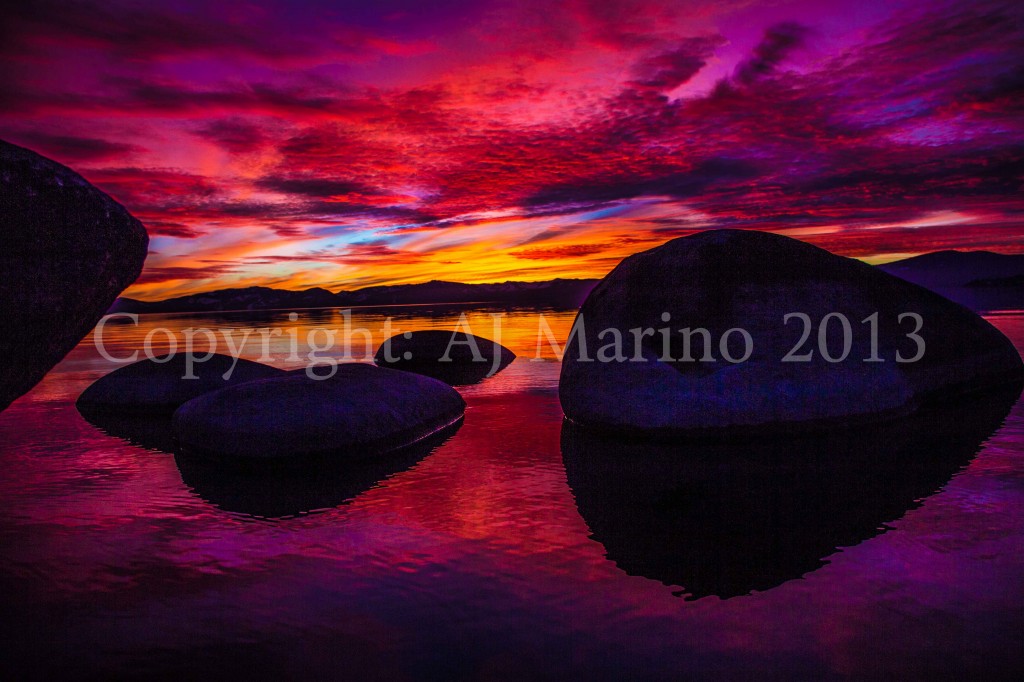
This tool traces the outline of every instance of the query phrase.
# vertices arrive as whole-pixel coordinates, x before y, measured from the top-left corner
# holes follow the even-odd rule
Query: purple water
[[[939,414],[930,423],[870,428],[808,443],[676,448],[672,465],[656,447],[604,442],[564,429],[556,392],[559,366],[545,345],[536,363],[537,312],[522,310],[505,315],[502,340],[521,356],[500,375],[461,390],[468,405],[463,427],[440,446],[357,472],[239,477],[190,467],[170,454],[109,435],[79,416],[73,401],[89,383],[112,369],[88,338],[33,390],[0,415],[0,579],[4,659],[24,677],[181,677],[457,679],[589,678],[955,676],[1009,674],[1022,668],[1020,640],[1024,614],[1024,407],[1008,399]],[[336,326],[338,313],[305,310],[294,323],[280,313],[143,317],[143,324],[108,328],[108,350],[130,352],[152,327]],[[398,311],[401,329],[454,328],[460,313],[413,308]],[[1024,314],[990,317],[1020,348],[1024,343]],[[105,426],[159,449],[161,428]],[[574,314],[545,311],[546,321],[562,340]],[[469,310],[474,332],[491,337],[488,310]],[[378,328],[385,311],[362,311],[354,321]]]

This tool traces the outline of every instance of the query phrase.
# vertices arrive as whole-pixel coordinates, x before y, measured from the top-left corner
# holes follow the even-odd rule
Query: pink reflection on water
[[[556,395],[558,363],[529,361],[535,348],[536,318],[526,312],[506,319],[504,339],[521,357],[500,375],[463,390],[468,406],[464,427],[435,451],[339,506],[278,521],[255,519],[206,501],[201,483],[190,490],[171,455],[144,449],[104,434],[80,417],[72,402],[87,384],[111,368],[86,341],[27,395],[0,415],[0,538],[0,581],[9,603],[4,638],[16,656],[67,670],[213,672],[256,663],[263,674],[330,674],[340,669],[401,676],[424,671],[438,676],[551,675],[621,676],[639,668],[662,677],[750,671],[791,675],[917,675],[925,671],[1004,672],[1021,665],[1016,642],[1024,596],[1024,414],[1019,404],[965,469],[881,534],[829,556],[827,565],[764,592],[723,600],[712,596],[687,603],[658,581],[627,574],[606,556],[581,514],[567,481],[559,441],[563,422]],[[131,349],[156,324],[183,328],[200,318],[158,319],[116,334],[117,349]],[[1019,345],[1024,339],[1024,315],[992,318]],[[454,327],[455,315],[405,320],[411,328]],[[573,315],[565,312],[551,323],[563,339]]]

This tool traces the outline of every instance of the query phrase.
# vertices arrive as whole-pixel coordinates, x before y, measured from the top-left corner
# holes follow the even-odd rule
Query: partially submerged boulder
[[[1010,341],[978,315],[925,289],[889,275],[876,268],[793,239],[764,232],[723,230],[698,233],[624,259],[592,292],[577,315],[577,329],[567,344],[560,377],[560,398],[565,414],[576,423],[613,430],[655,433],[726,428],[790,428],[908,413],[930,401],[1022,380],[1022,361]]]
[[[82,413],[148,414],[170,414],[184,403],[206,393],[230,386],[250,381],[285,375],[284,370],[268,365],[216,353],[200,363],[204,355],[197,356],[193,364],[185,352],[172,355],[142,360],[120,368],[102,377],[89,386],[78,399],[77,406]]]
[[[89,333],[122,290],[138,277],[147,253],[148,239],[144,226],[123,207],[68,168],[21,147],[0,141],[0,227],[4,242],[0,254],[0,330],[0,411],[26,392]]]
[[[376,456],[412,445],[460,423],[466,404],[453,388],[433,378],[357,363],[340,364],[331,379],[312,379],[304,374],[290,373],[282,377],[248,382],[203,395],[181,406],[173,416],[173,430],[185,455],[264,462],[321,456],[354,460]]]
[[[516,356],[511,350],[495,341],[463,332],[455,332],[443,330],[422,330],[396,335],[386,340],[377,351],[374,358],[376,365],[412,372],[439,379],[453,385],[463,385],[476,383],[495,374],[513,361]]]

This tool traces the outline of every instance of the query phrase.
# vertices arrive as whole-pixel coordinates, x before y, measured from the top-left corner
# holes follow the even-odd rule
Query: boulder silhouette
[[[67,167],[25,149],[0,140],[0,225],[4,242],[0,257],[0,354],[5,359],[0,368],[0,411],[36,384],[42,377],[89,333],[122,290],[138,277],[147,253],[148,239],[144,226],[123,207]]]
[[[624,572],[681,588],[677,594],[691,600],[712,595],[725,599],[769,589],[821,568],[833,553],[885,532],[885,527],[941,489],[956,472],[966,466],[1000,425],[1020,395],[1020,385],[966,401],[927,407],[908,417],[865,428],[850,427],[769,438],[698,439],[673,443],[652,443],[606,434],[565,422],[561,442],[568,483],[581,516],[610,559]]]
[[[336,373],[328,379],[312,379],[304,374],[290,373],[282,377],[242,383],[201,396],[182,405],[173,416],[173,430],[184,455],[255,462],[284,462],[311,457],[352,460],[372,457],[412,445],[461,421],[466,403],[449,385],[429,377],[357,363],[338,364]]]
[[[929,402],[1017,381],[1024,375],[1021,359],[1008,339],[975,313],[932,292],[859,261],[841,257],[797,240],[764,232],[723,230],[702,232],[626,258],[591,292],[576,318],[577,332],[568,340],[560,377],[560,397],[565,415],[578,424],[650,435],[720,428],[783,429],[906,414]]]
[[[139,361],[120,368],[102,377],[89,386],[79,397],[76,404],[80,412],[89,415],[102,412],[124,414],[170,414],[185,402],[209,392],[244,382],[284,375],[285,371],[272,366],[220,354],[215,354],[206,360],[193,363],[190,379],[187,353],[177,354]],[[200,360],[206,354],[200,354],[195,359]]]
[[[439,379],[453,385],[465,385],[479,382],[503,369],[515,359],[515,354],[509,349],[495,341],[466,333],[441,330],[422,330],[396,335],[386,340],[377,351],[374,358],[376,365],[412,372]]]

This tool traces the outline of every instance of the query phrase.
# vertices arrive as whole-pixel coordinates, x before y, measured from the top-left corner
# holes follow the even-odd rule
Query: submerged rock
[[[576,423],[613,430],[655,433],[734,427],[793,427],[908,413],[933,400],[1019,381],[1024,374],[1020,357],[1008,339],[974,313],[923,288],[898,279],[860,261],[837,256],[800,241],[763,232],[724,230],[686,236],[625,259],[593,290],[577,316],[578,329],[567,344],[560,377],[560,398],[565,414]]]
[[[203,395],[181,406],[174,415],[172,428],[183,452],[188,455],[264,462],[319,456],[352,460],[376,456],[411,445],[455,425],[462,419],[465,403],[453,388],[432,378],[358,363],[342,364],[330,379],[312,379],[304,374],[290,373],[282,377],[248,382]]]
[[[163,356],[155,360],[147,359],[122,367],[98,379],[83,392],[76,403],[79,411],[85,413],[111,412],[122,414],[170,414],[182,404],[206,393],[244,382],[284,375],[284,370],[267,365],[216,353],[204,362],[194,362],[189,379],[188,354],[179,353],[172,356]]]
[[[495,341],[466,333],[441,330],[423,330],[396,335],[385,341],[374,356],[377,365],[429,376],[453,385],[463,385],[476,383],[502,370],[516,358],[515,354],[509,349]]]
[[[88,333],[123,289],[139,276],[146,255],[148,239],[144,226],[119,204],[68,168],[25,149],[0,140],[0,228],[4,237],[0,256],[0,342],[0,411],[33,386]]]

